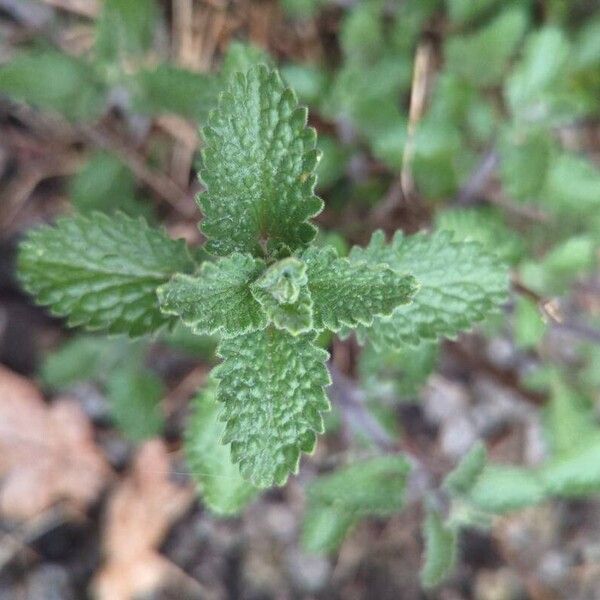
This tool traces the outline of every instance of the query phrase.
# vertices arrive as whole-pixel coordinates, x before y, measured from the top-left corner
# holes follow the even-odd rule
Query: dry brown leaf
[[[140,447],[131,472],[118,487],[111,498],[108,505],[104,532],[104,548],[106,563],[93,582],[94,597],[104,600],[127,600],[155,590],[169,581],[177,579],[189,579],[185,573],[158,553],[158,548],[175,520],[189,507],[194,497],[192,485],[180,486],[169,480],[170,462],[165,444],[160,440],[151,440]]]
[[[68,399],[59,400],[51,405],[45,404],[38,389],[26,379],[0,365],[0,514],[9,519],[28,520],[58,502],[66,502],[72,508],[83,511],[97,498],[111,474],[111,469],[93,439],[93,431],[87,418],[77,403]]]

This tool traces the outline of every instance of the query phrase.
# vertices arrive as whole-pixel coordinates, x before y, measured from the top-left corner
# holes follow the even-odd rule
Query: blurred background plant
[[[1,597],[83,597],[91,591],[104,598],[156,597],[241,598],[419,598],[422,540],[429,551],[421,579],[429,586],[448,579],[430,598],[594,598],[600,596],[600,505],[593,494],[600,490],[600,271],[600,9],[593,0],[364,0],[360,2],[333,0],[0,0],[0,362],[0,584]],[[512,293],[504,312],[454,341],[424,343],[395,352],[346,340],[320,340],[332,353],[334,411],[328,416],[328,432],[293,482],[265,494],[235,494],[236,473],[216,473],[210,452],[220,432],[204,427],[183,449],[182,430],[193,396],[198,410],[214,411],[211,388],[202,387],[214,358],[214,341],[178,328],[155,339],[136,340],[69,333],[64,324],[31,305],[14,280],[14,247],[24,232],[65,212],[118,211],[141,216],[198,247],[196,170],[201,142],[198,130],[232,74],[259,62],[274,63],[308,109],[322,149],[318,187],[327,207],[317,220],[324,231],[321,241],[345,253],[351,243],[365,243],[373,231],[445,229],[461,240],[476,239],[511,265]],[[249,502],[239,518],[220,518],[211,511],[216,499],[231,513]],[[395,455],[400,449],[412,456],[412,475]],[[200,496],[194,501],[189,469],[200,482]]]

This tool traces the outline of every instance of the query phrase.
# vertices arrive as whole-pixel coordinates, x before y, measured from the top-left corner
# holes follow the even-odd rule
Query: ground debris
[[[92,583],[94,597],[103,600],[128,600],[166,587],[180,590],[180,597],[200,597],[200,585],[189,577],[173,563],[159,553],[158,549],[174,522],[184,514],[194,500],[194,492],[191,485],[177,485],[170,480],[170,461],[165,444],[159,440],[150,440],[140,447],[134,461],[131,471],[118,486],[109,500],[104,522],[103,547],[106,561]]]
[[[30,381],[5,368],[0,365],[0,477],[0,514],[6,519],[20,521],[31,519],[56,503],[66,503],[72,508],[83,512],[97,499],[111,476],[111,469],[93,439],[93,431],[89,422],[77,403],[67,398],[58,400],[50,405],[45,404],[40,392]]]

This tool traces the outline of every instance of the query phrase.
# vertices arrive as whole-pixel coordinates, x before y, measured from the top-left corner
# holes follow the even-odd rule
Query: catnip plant
[[[214,369],[209,385],[197,398],[186,436],[187,455],[208,504],[219,513],[239,510],[259,489],[282,484],[298,470],[301,454],[313,452],[318,434],[324,431],[323,413],[331,407],[325,390],[331,382],[327,366],[328,352],[317,343],[323,331],[346,335],[355,330],[360,342],[368,340],[377,348],[400,349],[445,336],[452,337],[486,317],[505,300],[508,282],[507,266],[476,241],[458,241],[446,230],[407,236],[398,231],[389,243],[381,231],[374,233],[367,247],[355,247],[343,258],[333,248],[316,243],[317,227],[310,221],[322,211],[323,201],[314,194],[319,157],[315,130],[307,125],[307,113],[276,71],[261,65],[233,76],[202,131],[203,144],[200,177],[205,189],[198,197],[206,252],[212,257],[199,265],[185,243],[122,213],[68,216],[29,232],[19,247],[18,268],[23,287],[54,314],[66,318],[68,325],[139,338],[181,321],[197,335],[216,335],[221,363]],[[339,539],[357,519],[366,514],[388,514],[400,507],[409,465],[399,454],[349,466],[354,493],[344,493],[348,480],[341,472],[311,487],[305,531],[329,529],[329,541]],[[327,520],[334,512],[344,498],[343,522]],[[427,527],[437,536],[439,527],[435,515],[428,518]],[[389,490],[373,497],[372,489]]]

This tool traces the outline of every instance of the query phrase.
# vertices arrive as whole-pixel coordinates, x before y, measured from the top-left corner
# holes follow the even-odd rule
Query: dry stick
[[[136,177],[151,189],[155,194],[163,199],[175,209],[178,213],[186,218],[190,216],[190,210],[186,208],[185,203],[186,191],[164,174],[150,169],[143,158],[132,148],[112,133],[99,127],[82,126],[79,131],[89,143],[102,149],[112,151],[126,164]]]
[[[332,383],[328,391],[332,402],[341,409],[343,418],[354,431],[363,433],[380,449],[384,451],[392,451],[396,449],[396,443],[369,411],[365,408],[365,396],[363,391],[355,385],[353,381],[342,373],[334,364],[330,362],[329,367]]]
[[[342,373],[331,361],[329,367],[332,383],[328,390],[331,401],[339,408],[343,419],[353,430],[365,434],[383,453],[392,453],[401,452],[409,463],[411,468],[406,491],[407,503],[415,502],[421,499],[432,490],[433,480],[433,475],[417,454],[400,441],[394,440],[385,430],[368,410],[365,405],[365,393],[349,378]]]
[[[545,212],[532,206],[522,205],[511,201],[500,194],[494,193],[493,192],[487,195],[486,200],[491,204],[495,205],[504,210],[517,216],[532,220],[538,222],[543,222],[545,223],[551,221],[551,216]]]
[[[414,138],[417,126],[423,115],[426,103],[430,68],[433,56],[433,46],[429,40],[423,40],[417,48],[415,59],[412,84],[407,132],[407,139],[404,149],[400,177],[395,179],[388,191],[384,199],[374,211],[373,216],[375,222],[381,223],[404,201],[415,201],[415,189],[414,178],[412,174],[412,161],[414,154]]]
[[[600,345],[600,330],[594,329],[583,323],[570,320],[562,323],[553,323],[553,328],[560,331],[570,334],[578,338]]]
[[[6,108],[9,113],[14,114],[21,120],[29,125],[35,130],[40,130],[46,136],[63,140],[66,145],[82,138],[91,146],[116,153],[138,179],[154,192],[154,194],[168,203],[184,218],[190,217],[196,209],[190,204],[189,208],[185,202],[187,191],[179,186],[165,174],[150,169],[141,155],[117,136],[100,125],[91,126],[85,125],[78,127],[55,115],[51,120],[43,118],[34,110],[23,104],[8,102]]]
[[[51,158],[46,161],[38,161],[24,170],[8,185],[0,196],[0,229],[7,229],[12,226],[15,220],[35,189],[43,180],[54,177],[70,176],[76,173],[82,162],[81,157],[66,153]]]
[[[172,0],[172,10],[173,14],[172,25],[173,54],[177,63],[184,67],[194,67],[193,60],[193,16],[194,12],[193,7],[193,0]]]
[[[521,282],[516,275],[511,275],[511,284],[515,292],[533,301],[538,307],[546,319],[553,323],[561,323],[563,318],[559,311],[555,301],[545,298]]]
[[[227,11],[223,8],[214,7],[206,12],[207,17],[202,37],[202,48],[200,57],[200,66],[203,71],[208,71],[214,62],[214,56],[216,52],[221,34],[227,22]]]
[[[42,0],[42,2],[50,6],[80,15],[86,17],[93,18],[97,17],[100,11],[100,4],[95,0]]]
[[[428,77],[433,56],[433,47],[430,41],[424,39],[417,47],[411,92],[408,127],[407,132],[408,138],[404,149],[401,174],[400,178],[402,191],[405,199],[410,200],[414,198],[415,186],[412,171],[412,161],[414,154],[414,139],[417,126],[423,115],[427,98],[428,84]]]
[[[513,289],[521,295],[526,297],[535,302],[545,318],[553,329],[564,332],[596,344],[600,344],[600,330],[595,329],[579,321],[564,318],[554,300],[545,298],[513,277],[512,282]]]
[[[466,183],[459,191],[455,197],[453,203],[463,206],[473,204],[480,200],[483,193],[490,180],[500,163],[500,158],[498,153],[494,148],[490,148],[483,156]],[[522,217],[536,221],[546,222],[551,218],[547,214],[540,210],[533,207],[514,203],[501,195],[491,193],[486,195],[485,199],[488,203],[493,204],[517,216]]]
[[[496,150],[492,148],[486,152],[482,158],[466,183],[459,191],[455,199],[455,203],[463,205],[470,204],[477,200],[479,196],[483,191],[500,162],[500,158]]]
[[[163,399],[162,404],[167,414],[172,414],[183,407],[188,400],[203,386],[207,378],[207,370],[205,366],[201,365],[194,368],[186,374],[176,387],[171,390]]]

